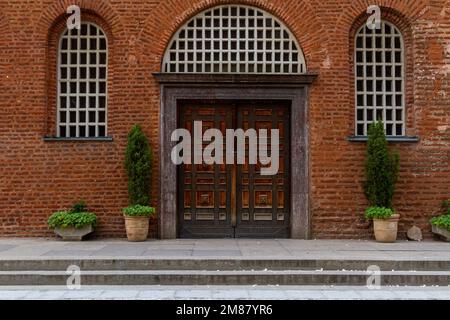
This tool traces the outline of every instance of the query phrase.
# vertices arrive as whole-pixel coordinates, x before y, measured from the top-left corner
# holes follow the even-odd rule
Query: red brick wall
[[[367,8],[366,0],[321,1],[317,0],[247,0],[243,1],[201,0],[127,0],[117,1],[95,0],[54,0],[16,1],[2,0],[0,7],[0,236],[47,236],[52,234],[46,226],[46,219],[55,210],[66,208],[79,199],[85,199],[99,217],[98,237],[125,236],[121,208],[127,205],[127,184],[123,166],[123,158],[127,132],[134,123],[141,123],[150,139],[155,155],[154,167],[158,168],[159,88],[151,74],[159,71],[164,50],[173,33],[191,16],[213,5],[227,3],[243,3],[260,7],[280,18],[292,31],[302,46],[309,71],[319,72],[319,77],[311,88],[309,120],[310,136],[310,169],[312,232],[314,238],[371,238],[371,229],[362,216],[366,203],[362,192],[364,144],[347,142],[345,138],[354,132],[354,106],[351,38]],[[401,173],[394,204],[401,215],[400,236],[414,223],[423,228],[429,237],[428,219],[439,210],[440,200],[450,197],[450,2],[442,0],[374,1],[383,8],[383,14],[395,22],[405,35],[407,58],[407,133],[422,138],[418,143],[391,145],[401,151]],[[109,76],[108,133],[114,137],[114,142],[44,142],[41,137],[54,133],[55,87],[54,73],[56,41],[65,11],[70,4],[79,4],[89,19],[99,22],[108,34],[110,55]],[[157,170],[154,175],[153,198],[156,205]],[[151,234],[157,234],[154,226]]]

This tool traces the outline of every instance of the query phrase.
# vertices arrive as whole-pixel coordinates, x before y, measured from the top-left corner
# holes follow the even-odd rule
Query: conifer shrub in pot
[[[392,203],[399,170],[399,154],[396,152],[390,153],[388,149],[388,143],[386,138],[383,124],[380,120],[372,124],[369,129],[366,155],[364,192],[370,206],[365,213],[366,219],[373,219],[374,227],[374,232],[376,240],[380,242],[395,242],[397,238],[398,224],[400,215],[395,212]]]
[[[95,214],[88,211],[86,205],[83,201],[74,204],[71,210],[61,211],[57,211],[50,216],[47,222],[50,228],[54,230],[55,233],[66,241],[81,241],[83,237],[93,232],[97,222],[97,218]]]
[[[155,213],[155,209],[149,206],[151,186],[151,167],[152,156],[150,147],[147,138],[139,125],[134,125],[128,135],[128,140],[125,158],[125,167],[128,178],[128,189],[130,206],[123,210],[128,241],[144,241],[147,239],[149,226],[149,217]]]

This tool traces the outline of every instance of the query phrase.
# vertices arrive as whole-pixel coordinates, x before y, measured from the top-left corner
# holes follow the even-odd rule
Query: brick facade
[[[360,0],[319,1],[315,0],[169,0],[165,1],[151,0],[30,0],[0,0],[0,236],[50,236],[46,221],[53,211],[67,207],[79,199],[84,199],[99,218],[98,237],[124,236],[124,225],[121,208],[127,205],[127,183],[123,163],[127,132],[134,123],[141,123],[150,140],[154,154],[153,202],[157,204],[159,137],[159,87],[151,73],[159,72],[164,51],[172,35],[186,20],[202,10],[218,4],[239,3],[260,7],[276,16],[290,28],[302,47],[309,71],[320,75],[311,88],[309,104],[310,174],[310,208],[312,238],[372,238],[370,224],[363,219],[363,211],[367,204],[362,191],[363,169],[365,145],[345,140],[354,133],[353,41],[355,31],[364,21],[368,2]],[[424,230],[426,236],[430,236],[429,218],[439,210],[440,202],[450,195],[450,0],[414,0],[382,1],[371,1],[382,8],[384,18],[396,24],[404,35],[406,50],[406,93],[407,135],[421,137],[419,142],[390,144],[401,152],[401,172],[394,204],[401,215],[400,237],[404,237],[405,230],[414,223]],[[66,8],[73,3],[81,6],[83,18],[98,23],[107,33],[109,45],[109,73],[108,132],[114,141],[56,142],[43,141],[43,137],[55,133],[55,72],[57,39],[63,27]],[[151,235],[156,237],[156,226],[154,222]]]

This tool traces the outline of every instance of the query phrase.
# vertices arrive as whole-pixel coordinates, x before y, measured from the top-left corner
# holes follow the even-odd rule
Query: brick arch
[[[414,20],[420,17],[428,7],[429,0],[420,0],[414,1],[414,5],[408,5],[404,2],[387,0],[373,1],[377,3],[369,3],[364,0],[351,0],[346,6],[342,8],[340,16],[337,18],[334,30],[335,35],[340,33],[336,31],[342,29],[350,31],[354,24],[360,18],[367,14],[367,7],[372,4],[380,6],[382,13],[395,15],[405,22],[409,24]]]
[[[115,37],[119,34],[124,32],[124,28],[119,16],[111,5],[107,2],[95,0],[74,1],[72,0],[62,0],[47,7],[37,22],[36,29],[37,29],[36,36],[39,37],[48,37],[40,40],[47,40],[51,30],[66,14],[67,8],[71,5],[78,5],[82,12],[82,20],[84,12],[90,15],[96,15],[106,22],[109,27],[111,35]]]
[[[266,11],[276,17],[288,27],[298,42],[304,54],[308,70],[319,70],[324,50],[322,44],[327,42],[324,38],[324,28],[319,22],[315,12],[308,1],[282,0],[275,1],[259,0],[170,0],[162,3],[156,8],[148,19],[138,37],[141,46],[140,51],[145,52],[145,56],[149,63],[152,72],[159,72],[161,67],[162,60],[167,46],[173,35],[184,23],[197,14],[214,6],[229,4],[244,5],[253,6]],[[162,17],[173,17],[173,19],[162,19]]]
[[[402,13],[392,9],[388,8],[380,7],[381,11],[381,18],[395,25],[401,32],[404,37],[412,36],[411,33],[411,23],[410,19]],[[355,18],[350,26],[349,34],[351,37],[355,35],[359,28],[363,26],[368,16],[366,12],[362,12]]]

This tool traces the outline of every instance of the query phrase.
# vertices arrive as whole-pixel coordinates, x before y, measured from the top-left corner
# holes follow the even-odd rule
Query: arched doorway
[[[161,174],[160,197],[160,234],[162,238],[189,237],[281,237],[307,238],[309,233],[308,179],[307,88],[316,76],[307,73],[303,54],[295,38],[286,26],[272,15],[260,9],[242,5],[223,5],[206,10],[190,19],[175,33],[166,50],[160,73],[155,75],[161,85]],[[197,122],[201,122],[200,137],[208,129],[217,129],[224,134],[227,129],[264,130],[280,132],[277,159],[279,166],[277,172],[268,177],[261,173],[261,163],[241,163],[187,164],[175,165],[171,160],[172,151],[177,142],[172,140],[172,133],[179,128],[187,129],[194,136],[193,128]],[[248,152],[253,142],[248,138],[243,146]]]

